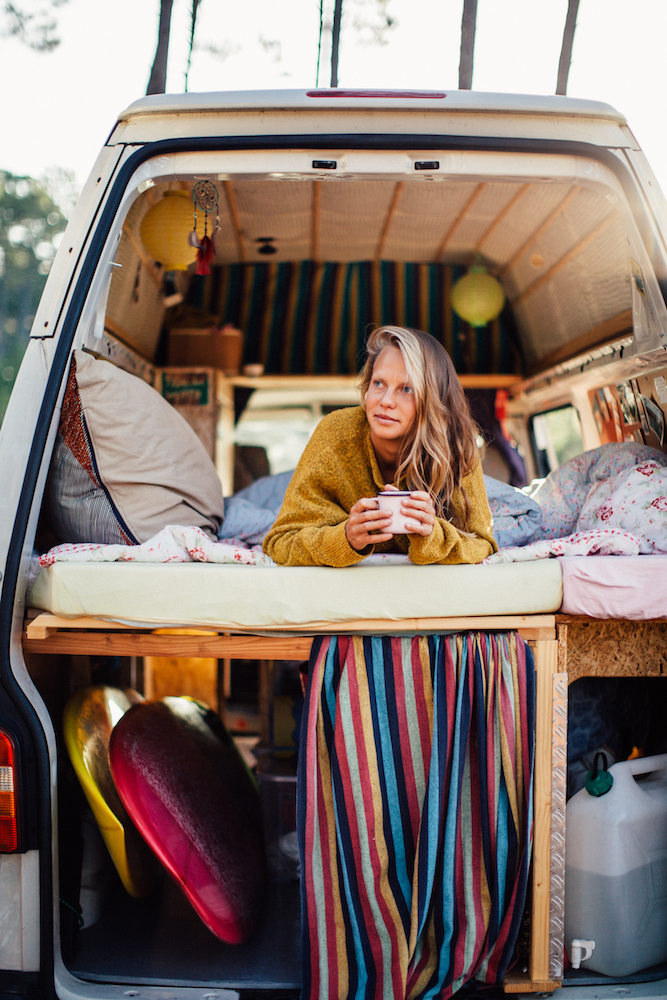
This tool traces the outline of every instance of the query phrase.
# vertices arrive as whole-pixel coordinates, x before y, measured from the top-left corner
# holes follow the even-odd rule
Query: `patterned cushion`
[[[209,456],[193,430],[173,407],[141,379],[78,350],[73,356],[62,407],[61,420],[46,488],[45,507],[49,524],[59,542],[89,542],[109,544],[137,544],[147,540],[170,524],[200,527],[214,539],[225,515],[220,481]]]
[[[587,530],[577,523],[582,508],[591,488],[623,471],[648,461],[653,461],[662,466],[667,466],[667,457],[665,453],[639,443],[628,442],[624,443],[610,443],[580,454],[549,474],[540,487],[531,496],[542,508],[542,527],[536,538],[551,539],[567,537],[578,530]]]
[[[604,527],[617,528],[635,535],[641,540],[640,554],[667,553],[667,469],[653,461],[646,461],[599,483],[591,489],[580,512],[577,528],[582,531]]]

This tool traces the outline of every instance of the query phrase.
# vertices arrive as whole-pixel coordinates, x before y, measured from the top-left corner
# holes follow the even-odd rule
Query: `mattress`
[[[391,622],[419,618],[552,613],[559,609],[562,599],[562,574],[557,559],[523,563],[469,566],[360,565],[339,569],[320,567],[261,567],[199,563],[57,563],[41,570],[28,600],[31,606],[65,617],[87,616],[137,625],[207,625],[230,630],[253,631],[286,630],[373,619]]]
[[[558,559],[563,573],[563,613],[606,619],[648,620],[667,616],[667,555],[653,555],[624,556],[562,557]]]

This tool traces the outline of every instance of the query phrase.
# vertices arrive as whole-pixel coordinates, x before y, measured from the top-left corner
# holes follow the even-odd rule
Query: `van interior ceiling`
[[[294,172],[179,174],[177,179],[142,182],[124,220],[104,312],[91,323],[83,346],[143,376],[184,412],[214,457],[227,495],[273,467],[251,444],[239,423],[235,456],[230,441],[241,412],[243,425],[253,416],[245,405],[255,389],[278,388],[265,380],[306,377],[330,378],[329,389],[351,396],[367,333],[376,324],[395,323],[426,329],[447,346],[487,440],[501,438],[494,410],[495,394],[570,357],[627,339],[632,330],[633,293],[627,269],[635,241],[615,179],[602,166],[593,171],[563,156],[547,177],[539,176],[542,158],[529,157],[526,166],[512,175],[502,156],[458,155],[455,174],[445,173],[445,155],[414,154],[411,173],[398,178],[393,160],[383,177],[381,156],[361,173],[345,172],[345,154],[337,153],[314,177]],[[500,317],[475,330],[450,308],[451,287],[477,262],[501,281],[507,300]],[[207,232],[214,234],[215,253],[209,277],[198,276],[184,226],[194,226],[193,187],[204,178],[214,185],[219,203],[206,219]],[[504,425],[525,455],[514,471],[495,443],[488,444],[484,470],[517,486],[544,472],[544,463],[535,458],[522,421],[514,421],[510,399]],[[178,193],[182,217],[178,234],[157,228],[153,239],[167,239],[181,261],[170,271],[145,247],[141,229],[147,213]],[[205,418],[192,364],[238,376],[212,389]],[[242,333],[241,358],[220,357],[219,347],[234,342],[203,335],[229,323]],[[583,442],[589,448],[592,430],[583,427]],[[198,210],[198,234],[203,236],[203,212]],[[247,381],[241,370],[264,373]]]
[[[370,180],[339,176],[329,179],[240,179],[217,181],[220,192],[218,229],[215,235],[215,277],[205,284],[223,286],[239,267],[309,264],[313,266],[341,265],[332,285],[352,277],[343,266],[365,262],[377,269],[391,265],[420,265],[406,288],[397,274],[394,287],[371,289],[377,301],[356,304],[371,322],[407,322],[414,317],[451,327],[452,318],[443,314],[448,281],[478,258],[502,281],[517,332],[521,364],[527,374],[632,329],[628,275],[629,237],[611,196],[577,181],[450,179]],[[128,213],[115,261],[123,266],[114,271],[105,321],[108,329],[152,363],[159,363],[160,333],[167,309],[163,300],[163,270],[143,247],[140,232],[145,213],[173,189],[190,193],[196,181],[160,182],[139,196]],[[248,314],[258,303],[220,300],[221,289],[200,288],[192,266],[185,272],[177,272],[176,290],[200,307],[207,306],[219,321],[254,321]],[[244,363],[264,363],[267,374],[290,374],[278,368],[278,359],[261,356],[267,343],[245,344]],[[330,374],[306,355],[291,363],[293,374]],[[447,266],[440,288],[440,301],[434,303],[426,268]],[[340,374],[354,374],[356,356],[337,361]],[[480,371],[493,371],[487,358],[474,359]],[[275,308],[290,309],[290,303],[282,301]],[[281,280],[272,271],[268,282]],[[199,323],[208,318],[204,307]],[[209,231],[216,225],[211,213]]]
[[[356,401],[355,385],[367,332],[380,323],[427,329],[447,347],[475,409],[499,420],[498,391],[504,393],[502,417],[525,461],[525,480],[544,474],[574,452],[613,440],[646,440],[638,423],[616,428],[609,414],[589,418],[573,404],[621,381],[637,332],[658,324],[650,303],[658,285],[646,289],[649,268],[618,184],[604,166],[592,170],[572,157],[543,157],[554,162],[540,174],[540,157],[529,157],[524,174],[504,168],[502,155],[469,154],[456,154],[456,171],[445,169],[450,153],[401,154],[412,172],[382,176],[380,155],[372,174],[346,169],[345,151],[326,154],[335,169],[236,173],[193,170],[142,182],[135,191],[114,246],[112,276],[85,317],[80,345],[148,381],[184,414],[214,459],[226,496],[265,474],[291,468],[290,458],[265,445],[268,424],[284,421],[275,439],[281,442],[291,421],[309,431],[324,413]],[[300,985],[298,882],[289,876],[272,881],[260,927],[249,942],[234,947],[213,938],[170,880],[144,899],[133,899],[118,885],[92,820],[81,822],[83,798],[64,762],[60,812],[60,875],[62,899],[77,899],[91,879],[88,907],[98,915],[77,932],[75,918],[62,911],[63,957],[72,973],[90,982],[148,984],[296,991]],[[219,677],[216,662],[209,677],[210,700],[238,736],[257,732],[264,743],[281,732],[282,751],[278,754],[274,794],[281,816],[294,810],[291,729],[296,664],[227,660]],[[27,663],[55,720],[71,692],[90,682],[150,689],[160,664],[131,657],[39,657],[35,653]],[[204,178],[215,184],[220,201],[206,221],[216,249],[208,275],[197,275],[186,228],[170,231],[166,221],[159,237],[183,258],[171,269],[146,249],[142,228],[147,212],[176,195],[184,195],[194,227],[193,187]],[[478,330],[465,323],[451,308],[451,287],[478,260],[501,282],[507,300],[499,317]],[[563,445],[542,410],[564,411],[577,425]],[[484,471],[512,482],[504,456],[488,448]],[[197,232],[203,235],[203,216],[198,211]]]

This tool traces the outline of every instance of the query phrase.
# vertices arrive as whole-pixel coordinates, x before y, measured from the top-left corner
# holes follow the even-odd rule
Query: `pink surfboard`
[[[114,783],[129,815],[158,858],[181,886],[197,913],[213,933],[227,943],[241,943],[252,933],[262,909],[265,883],[265,864],[257,785],[217,715],[199,703],[184,697],[171,697],[134,706],[117,723],[110,740],[110,762]]]

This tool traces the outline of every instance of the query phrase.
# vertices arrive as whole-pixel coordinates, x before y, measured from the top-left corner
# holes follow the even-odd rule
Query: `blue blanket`
[[[260,479],[231,497],[225,499],[225,518],[218,537],[222,540],[233,539],[242,541],[249,545],[260,544],[276,518],[292,475],[291,471]],[[485,475],[484,481],[494,521],[493,532],[500,548],[527,544],[541,537],[542,509],[535,501],[518,489]]]

